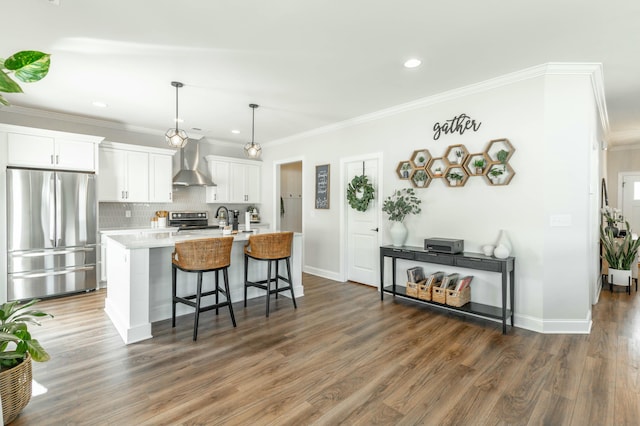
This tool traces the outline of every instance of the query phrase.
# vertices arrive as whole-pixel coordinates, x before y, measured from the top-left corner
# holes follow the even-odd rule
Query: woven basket
[[[463,289],[464,290],[458,291],[452,290],[450,289],[446,290],[446,304],[451,306],[460,307],[471,301],[470,300],[470,287],[468,286]]]
[[[434,285],[434,283],[427,284],[427,280],[425,280],[419,285],[418,290],[418,295],[417,297],[422,300],[429,301],[433,300],[432,299],[432,289]]]
[[[172,262],[177,266],[186,270],[205,270],[222,268],[230,265],[230,257],[232,245],[234,237],[221,237],[217,238],[200,239],[175,243],[175,250],[172,255]]]
[[[440,287],[433,287],[432,290],[431,300],[438,303],[445,304],[446,300],[446,289],[444,289]]]
[[[32,392],[32,361],[28,352],[26,358],[18,365],[10,369],[0,373],[0,396],[2,400],[2,406],[4,423],[8,424],[15,419],[30,400]]]
[[[291,249],[293,237],[293,232],[275,232],[277,233],[257,234],[250,235],[244,249],[244,253],[256,259],[282,259],[291,256]]]
[[[427,280],[423,280],[416,283],[412,282],[407,282],[406,285],[406,294],[407,296],[416,297],[417,299],[419,292],[419,287],[424,284]]]

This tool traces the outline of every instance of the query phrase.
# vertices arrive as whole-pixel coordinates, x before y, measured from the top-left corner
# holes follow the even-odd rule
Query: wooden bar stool
[[[175,249],[172,255],[172,327],[175,327],[176,311],[176,303],[182,303],[195,308],[195,315],[193,335],[193,341],[197,340],[199,313],[215,309],[217,314],[220,307],[228,306],[233,326],[237,327],[230,298],[230,294],[227,269],[230,264],[230,256],[234,237],[221,237],[216,238],[203,239],[180,242],[175,244]],[[176,293],[176,278],[178,269],[185,272],[197,273],[197,286],[195,294],[179,297]],[[202,292],[202,273],[215,271],[215,286],[213,290]],[[215,295],[215,304],[204,306],[200,305],[202,297]],[[221,269],[223,273],[224,289],[220,287],[218,274]],[[225,297],[225,302],[219,302],[219,293],[223,293]]]
[[[277,299],[279,293],[287,290],[291,291],[291,296],[295,310],[297,308],[292,282],[290,261],[293,236],[293,232],[278,232],[280,233],[256,234],[250,235],[244,250],[244,306],[247,307],[247,291],[248,287],[255,287],[266,291],[267,300],[266,303],[266,316],[269,317],[270,303],[270,295],[275,293]],[[250,258],[259,261],[267,261],[267,278],[263,280],[253,282],[248,280],[248,263]],[[279,260],[285,260],[287,272],[287,278],[279,274]],[[279,280],[289,284],[283,288],[279,286]],[[275,264],[275,276],[272,278],[272,264]],[[275,284],[275,289],[270,288],[272,280]]]

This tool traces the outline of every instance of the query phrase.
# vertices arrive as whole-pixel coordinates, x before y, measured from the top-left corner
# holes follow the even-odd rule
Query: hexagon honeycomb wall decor
[[[470,154],[465,145],[461,144],[448,146],[442,157],[433,157],[428,149],[420,149],[413,151],[410,159],[399,162],[395,172],[401,180],[409,180],[414,188],[427,188],[433,179],[442,178],[446,186],[453,187],[464,186],[470,177],[482,176],[489,185],[508,185],[516,174],[509,162],[516,150],[507,138],[490,140],[484,152]]]

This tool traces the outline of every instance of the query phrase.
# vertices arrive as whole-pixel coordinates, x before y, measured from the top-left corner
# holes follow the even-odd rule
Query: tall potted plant
[[[393,222],[390,231],[393,246],[403,246],[408,236],[408,232],[406,227],[403,222],[404,218],[410,214],[417,214],[421,212],[420,204],[421,200],[415,196],[415,192],[413,188],[404,188],[399,190],[395,190],[384,202],[382,208],[383,212],[387,213],[389,220]]]
[[[2,411],[5,424],[13,421],[30,400],[32,371],[31,360],[42,362],[49,360],[49,355],[37,340],[33,338],[28,330],[28,325],[40,325],[39,318],[52,317],[52,315],[31,308],[39,299],[35,299],[23,304],[16,301],[4,303],[0,308],[0,397],[2,401]]]
[[[601,240],[603,248],[603,256],[608,263],[611,280],[610,284],[630,286],[631,270],[633,264],[637,262],[638,250],[640,247],[640,238],[634,240],[630,228],[629,223],[625,222],[627,231],[625,236],[617,239],[610,229],[601,228]]]

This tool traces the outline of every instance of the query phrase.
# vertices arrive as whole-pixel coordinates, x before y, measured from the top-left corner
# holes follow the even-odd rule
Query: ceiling
[[[160,135],[175,124],[175,90],[170,81],[185,83],[179,94],[181,129],[215,140],[243,144],[251,140],[251,103],[259,103],[255,118],[255,142],[265,143],[548,62],[602,62],[610,128],[609,145],[640,142],[640,2],[629,0],[539,0],[535,1],[473,0],[442,2],[419,0],[267,0],[156,0],[152,2],[124,0],[2,0],[2,58],[21,50],[39,50],[53,54],[49,75],[38,83],[22,84],[25,93],[4,96],[15,106],[103,120]],[[402,63],[413,56],[422,60],[421,67],[406,70]],[[105,109],[92,106],[94,100],[109,104]]]

